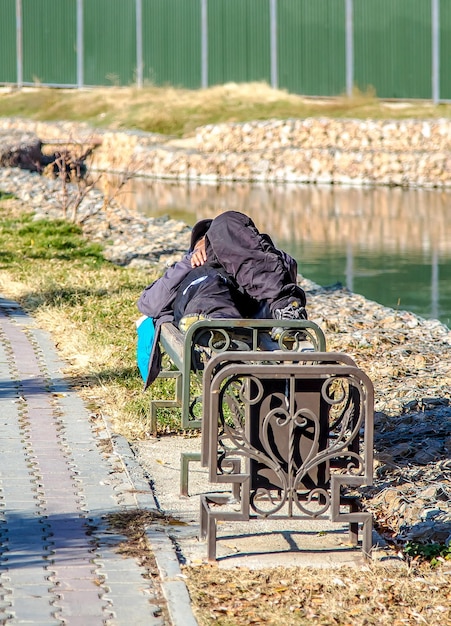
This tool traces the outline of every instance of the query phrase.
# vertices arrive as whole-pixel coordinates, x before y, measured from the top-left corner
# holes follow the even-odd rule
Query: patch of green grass
[[[13,199],[14,197],[14,195],[10,193],[6,192],[5,192],[0,189],[0,201],[4,200]]]
[[[5,240],[3,245],[8,246],[8,241],[15,246],[20,246],[21,256],[27,259],[57,259],[70,261],[77,259],[83,259],[92,263],[101,263],[103,259],[101,246],[86,242],[82,237],[80,228],[62,220],[49,221],[43,220],[33,220],[32,216],[27,215],[13,221],[7,220],[0,225],[0,237]]]
[[[135,321],[140,315],[136,303],[143,288],[156,278],[156,273],[116,266],[104,259],[101,246],[86,241],[79,226],[60,220],[34,220],[30,213],[14,210],[6,202],[0,205],[0,290],[16,300],[54,335],[57,345],[74,360],[72,375],[74,384],[86,394],[94,411],[107,411],[113,418],[116,430],[130,439],[146,437],[150,430],[149,397],[174,398],[173,380],[159,380],[146,392],[136,364],[136,340]],[[158,413],[159,430],[168,432],[180,429],[180,409],[161,409]],[[21,287],[18,292],[10,291],[12,285]],[[81,366],[76,363],[79,357],[83,357]]]
[[[428,543],[424,544],[415,542],[408,542],[404,548],[405,555],[412,558],[427,561],[433,566],[438,565],[440,561],[447,560],[451,560],[451,545],[448,545],[436,543]]]

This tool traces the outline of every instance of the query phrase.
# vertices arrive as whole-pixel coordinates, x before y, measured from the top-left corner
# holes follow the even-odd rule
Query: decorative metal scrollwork
[[[251,487],[250,504],[256,513],[263,516],[273,515],[286,506],[289,516],[293,515],[293,505],[305,515],[316,517],[323,514],[330,506],[329,486],[331,472],[336,471],[354,476],[361,475],[364,470],[364,462],[359,450],[359,434],[364,416],[362,397],[363,391],[358,380],[334,375],[324,380],[320,388],[300,391],[294,377],[281,380],[262,379],[251,375],[230,377],[225,380],[220,391],[218,437],[218,473],[229,473],[232,466],[228,464],[229,458],[240,458],[247,464]]]

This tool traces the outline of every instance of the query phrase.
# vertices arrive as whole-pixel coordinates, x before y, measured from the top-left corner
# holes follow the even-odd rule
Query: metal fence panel
[[[89,85],[129,85],[136,82],[137,63],[136,48],[136,11],[135,0],[85,0],[83,6],[84,60],[84,84]]]
[[[447,0],[442,0],[439,4],[440,28],[439,26],[440,48],[440,68],[439,72],[440,82],[440,99],[451,100],[451,3]]]
[[[231,82],[263,81],[294,93],[323,96],[351,93],[353,84],[364,91],[372,87],[379,98],[423,98],[438,101],[451,100],[451,0],[56,0],[0,0],[0,83],[37,84],[61,86],[152,84],[191,88]],[[22,19],[16,20],[16,6]]]
[[[15,83],[17,79],[16,48],[16,17],[15,0],[2,0],[0,3],[0,56],[1,60],[0,83]]]
[[[49,0],[22,0],[23,46],[23,81],[27,84],[67,85],[76,84],[76,0],[60,0],[56,2]]]
[[[158,85],[170,84],[177,87],[194,88],[199,88],[201,84],[201,31],[200,0],[143,0],[143,81]]]
[[[270,43],[269,0],[208,0],[208,81],[209,85],[231,82],[238,82],[265,81],[269,83],[271,79],[270,58]]]
[[[344,93],[346,89],[345,28],[345,0],[279,0],[277,9],[278,17],[278,63],[279,86],[291,92],[320,96],[329,96]]]
[[[431,76],[432,54],[431,21],[431,0],[359,0],[354,2],[354,49],[355,67],[354,71],[355,83],[364,92],[370,87],[374,88],[377,96],[384,98],[431,98]]]

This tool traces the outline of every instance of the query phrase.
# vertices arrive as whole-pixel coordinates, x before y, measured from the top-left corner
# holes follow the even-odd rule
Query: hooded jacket
[[[174,321],[174,304],[180,285],[192,270],[191,259],[196,242],[205,235],[208,262],[216,266],[221,274],[230,277],[230,282],[242,288],[243,293],[255,302],[263,302],[268,299],[274,303],[279,295],[284,299],[293,295],[305,301],[305,296],[302,290],[296,286],[297,274],[297,262],[285,252],[276,249],[269,236],[258,232],[250,218],[242,213],[230,211],[219,215],[214,221],[215,228],[208,232],[214,220],[208,219],[197,222],[192,231],[190,251],[166,271],[164,275],[145,288],[138,301],[137,306],[141,313],[153,318],[155,323],[155,336],[149,369],[149,374],[145,384],[145,389],[153,382],[160,372],[161,364],[161,352],[159,346],[159,339],[162,323]],[[248,317],[254,316],[255,308],[249,311]]]

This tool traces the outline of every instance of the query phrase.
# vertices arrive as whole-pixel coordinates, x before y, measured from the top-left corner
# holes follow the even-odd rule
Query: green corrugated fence
[[[334,96],[352,92],[356,86],[363,91],[370,89],[380,98],[417,98],[444,101],[451,100],[451,0],[56,0],[0,0],[0,84],[65,86],[142,85],[148,84],[195,88],[230,82],[264,81],[276,88],[310,96]]]
[[[18,82],[17,60],[18,54],[16,40],[16,15],[15,0],[3,0],[0,4],[0,82],[5,83],[14,83]]]

